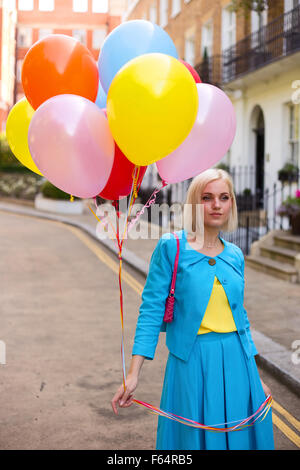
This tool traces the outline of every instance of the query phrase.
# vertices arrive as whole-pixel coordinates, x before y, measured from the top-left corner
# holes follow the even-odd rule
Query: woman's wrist
[[[128,375],[132,377],[138,378],[140,371],[144,361],[144,356],[137,355],[133,355]]]

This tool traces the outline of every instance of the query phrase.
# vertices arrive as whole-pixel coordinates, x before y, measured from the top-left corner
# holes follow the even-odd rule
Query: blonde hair
[[[184,206],[184,228],[190,236],[191,232],[196,233],[196,238],[199,232],[203,232],[203,226],[204,228],[203,220],[199,220],[197,208],[197,204],[201,204],[201,196],[207,184],[214,180],[222,179],[227,183],[230,196],[232,200],[232,207],[228,218],[220,230],[227,232],[232,232],[236,230],[238,226],[238,222],[237,207],[232,178],[228,172],[222,169],[215,168],[211,168],[202,172],[195,177],[193,179],[188,189]]]

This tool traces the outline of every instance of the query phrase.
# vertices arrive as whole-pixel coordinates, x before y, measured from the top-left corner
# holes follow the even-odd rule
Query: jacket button
[[[212,258],[208,260],[208,263],[211,265],[215,265],[216,263],[215,259]]]
[[[233,303],[232,306],[233,309],[236,309],[237,305],[236,303]]]
[[[244,335],[245,333],[245,329],[241,329],[240,332],[241,335]]]

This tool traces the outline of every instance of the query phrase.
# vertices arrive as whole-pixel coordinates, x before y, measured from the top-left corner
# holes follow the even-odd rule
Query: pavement
[[[244,305],[247,311],[251,326],[251,332],[259,354],[256,358],[257,364],[271,373],[294,392],[299,395],[300,389],[300,284],[293,284],[256,270],[249,266],[245,262],[245,288]],[[0,211],[58,221],[78,228],[115,254],[118,260],[118,251],[114,241],[109,238],[100,239],[95,229],[99,223],[89,208],[88,205],[96,212],[93,199],[84,200],[84,212],[80,215],[73,215],[59,214],[38,210],[34,207],[34,203],[30,201],[24,201],[7,198],[0,198]],[[123,262],[141,274],[146,278],[148,271],[150,259],[159,237],[165,232],[173,231],[173,228],[164,228],[150,224],[145,220],[140,219],[140,227],[149,233],[149,237],[134,239],[129,238],[124,240],[122,254]],[[150,230],[157,232],[155,238],[150,237]]]

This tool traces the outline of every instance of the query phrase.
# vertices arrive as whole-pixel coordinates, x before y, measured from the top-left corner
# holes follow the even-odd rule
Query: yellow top
[[[229,303],[226,294],[222,285],[215,275],[214,282],[211,296],[210,298],[202,322],[198,331],[198,334],[208,333],[212,331],[217,332],[229,332],[237,330]]]

